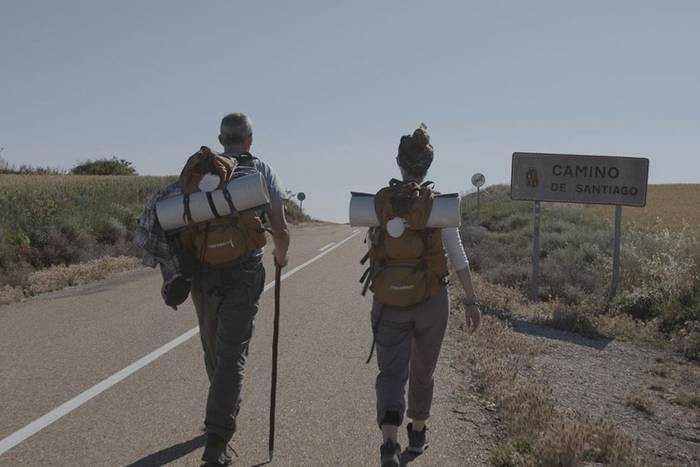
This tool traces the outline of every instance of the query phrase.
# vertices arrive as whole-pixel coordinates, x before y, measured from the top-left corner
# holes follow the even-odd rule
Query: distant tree
[[[137,172],[130,161],[113,156],[110,158],[104,158],[86,161],[74,167],[71,171],[72,174],[77,175],[137,175]]]

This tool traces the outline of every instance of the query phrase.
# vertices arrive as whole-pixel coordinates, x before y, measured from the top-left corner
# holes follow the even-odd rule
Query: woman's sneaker
[[[401,448],[399,444],[391,440],[387,440],[380,448],[381,458],[381,467],[400,467],[400,458]]]
[[[415,454],[421,454],[428,448],[429,444],[427,438],[427,427],[424,426],[423,430],[419,432],[413,430],[412,423],[409,423],[407,427],[409,443],[407,450],[408,451]]]

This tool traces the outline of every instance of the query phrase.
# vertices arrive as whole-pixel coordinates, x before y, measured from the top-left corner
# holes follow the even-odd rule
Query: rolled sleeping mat
[[[429,228],[437,228],[458,227],[461,223],[459,194],[455,193],[453,194],[435,195],[431,212],[427,224]],[[374,202],[374,195],[365,193],[358,193],[352,192],[349,210],[349,221],[352,226],[365,227],[375,227],[379,225]]]
[[[233,179],[229,183],[227,188],[236,211],[244,211],[267,205],[271,202],[262,173],[255,173]],[[156,205],[156,214],[162,228],[167,232],[181,228],[187,225],[187,221],[185,213],[184,194],[159,201]],[[197,192],[190,195],[189,205],[192,221],[198,223],[209,221],[217,217],[212,210],[206,192]],[[214,206],[220,216],[231,215],[231,210],[223,190],[215,190],[210,193]]]

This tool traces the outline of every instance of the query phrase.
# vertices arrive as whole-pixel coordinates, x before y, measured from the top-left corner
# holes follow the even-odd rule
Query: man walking
[[[207,399],[205,421],[207,440],[202,460],[209,466],[226,466],[232,463],[230,442],[236,429],[236,418],[240,408],[243,377],[260,296],[265,285],[265,271],[262,263],[263,251],[260,247],[237,259],[231,264],[213,266],[204,261],[198,261],[191,279],[191,295],[197,314],[206,370],[210,383]],[[253,138],[251,120],[243,113],[231,113],[221,120],[219,140],[225,150],[220,156],[235,160],[237,164],[257,171],[263,176],[270,196],[270,207],[267,213],[274,243],[274,262],[277,267],[286,267],[290,236],[284,212],[285,189],[270,166],[250,154]],[[159,262],[165,281],[164,298],[173,292],[174,277],[183,277],[169,271],[180,266],[177,258],[171,259],[161,253],[169,249],[152,239],[160,229],[153,226],[155,217],[148,207],[139,221],[140,229],[137,233],[137,241],[146,251],[145,263],[154,266]],[[176,182],[154,197],[154,202],[183,188]],[[221,244],[212,244],[209,248],[218,248]],[[204,244],[210,227],[206,227]],[[182,301],[186,298],[186,291],[181,295]]]
[[[207,442],[202,460],[213,465],[229,465],[231,461],[229,443],[236,429],[236,417],[240,409],[242,385],[245,365],[258,307],[258,302],[265,284],[265,272],[262,262],[263,250],[258,250],[241,260],[239,264],[229,269],[209,269],[204,266],[199,277],[195,276],[192,286],[192,298],[197,312],[207,374],[210,381],[205,420]],[[283,207],[285,192],[281,183],[269,165],[256,157],[249,162],[264,176],[271,199],[269,218],[274,244],[274,263],[280,267],[286,266],[290,238]],[[223,156],[234,157],[250,152],[253,140],[251,120],[245,115],[238,112],[224,116],[221,123],[219,140],[224,148]]]

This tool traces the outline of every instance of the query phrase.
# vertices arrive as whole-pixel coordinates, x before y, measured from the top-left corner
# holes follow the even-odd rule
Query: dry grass
[[[106,278],[110,274],[127,271],[139,267],[141,262],[138,258],[134,257],[120,256],[122,257],[96,259],[85,263],[67,266],[53,266],[47,269],[35,272],[29,278],[29,284],[28,289],[32,295],[58,290],[71,286],[80,285]]]
[[[649,227],[655,225],[659,219],[665,227],[672,229],[682,228],[684,224],[688,224],[700,234],[700,224],[696,221],[700,214],[700,184],[665,184],[661,185],[649,185],[646,208],[625,207],[623,211],[623,221]],[[614,207],[608,206],[590,206],[589,209],[595,210],[610,220],[614,219]]]
[[[675,398],[674,398],[672,402],[687,408],[695,410],[700,410],[700,395],[694,394],[683,394]]]
[[[636,392],[628,395],[625,401],[625,405],[647,415],[652,416],[656,413],[651,399],[648,394]]]
[[[607,336],[663,345],[669,344],[688,358],[700,360],[700,254],[697,216],[700,212],[700,184],[651,187],[649,207],[642,210],[649,218],[635,226],[633,215],[625,217],[621,287],[614,300],[610,301],[610,279],[612,271],[610,220],[601,215],[607,208],[548,203],[543,207],[540,304],[532,304],[524,297],[529,291],[531,257],[532,204],[510,200],[507,186],[493,186],[484,191],[480,220],[476,224],[473,195],[462,198],[463,225],[462,237],[474,270],[480,274],[484,283],[498,284],[501,288],[485,285],[486,293],[493,296],[494,312],[499,315],[511,315],[591,337]]]
[[[140,267],[141,261],[135,257],[121,256],[119,257],[106,257],[80,264],[55,266],[32,273],[29,277],[28,284],[24,287],[14,287],[6,286],[0,289],[0,304],[6,304],[22,300],[27,297],[47,292],[59,290],[71,286],[81,285],[103,279],[112,274],[128,271]]]
[[[650,370],[650,374],[657,377],[664,378],[668,378],[669,376],[669,372],[665,367],[661,366],[656,366]]]
[[[597,330],[601,335],[622,340],[640,342],[651,344],[658,344],[661,337],[658,320],[645,321],[637,320],[625,314],[604,314],[595,317],[594,322]]]
[[[659,348],[669,348],[691,359],[697,360],[700,343],[700,322],[688,322],[669,335],[661,331],[663,327],[661,318],[646,320],[637,319],[614,308],[606,310],[602,307],[597,307],[595,303],[572,306],[554,299],[546,302],[530,302],[520,289],[489,282],[476,272],[473,276],[476,290],[485,311],[495,316],[508,319],[519,319],[592,338],[607,338],[647,344]]]
[[[0,305],[3,305],[19,301],[26,297],[23,290],[21,287],[15,287],[8,285],[0,288]]]
[[[582,414],[562,411],[558,406],[548,381],[538,377],[532,369],[534,357],[544,350],[539,345],[512,330],[507,323],[492,316],[484,316],[480,330],[476,333],[466,334],[459,338],[466,341],[461,357],[466,371],[471,375],[472,388],[484,398],[495,404],[508,432],[508,437],[492,451],[491,462],[496,467],[573,467],[592,462],[618,466],[652,465],[628,437],[617,431],[608,421],[591,419]],[[491,284],[477,277],[475,281],[482,301],[492,311],[508,313],[515,307],[521,313],[528,308],[526,301],[515,289]],[[547,307],[535,306],[534,313],[544,317],[552,311]],[[455,306],[455,317],[463,312],[462,306]],[[452,303],[461,303],[457,298]]]

